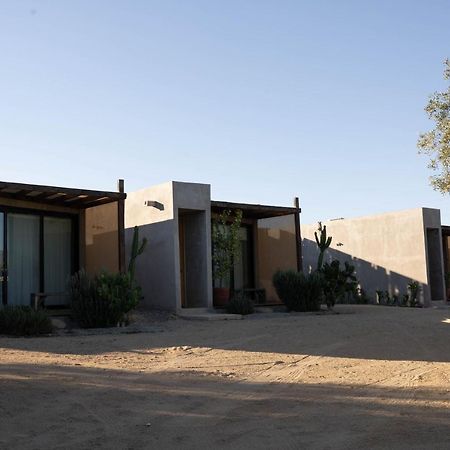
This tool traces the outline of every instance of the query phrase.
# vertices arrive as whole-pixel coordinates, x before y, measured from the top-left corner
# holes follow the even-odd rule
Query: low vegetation
[[[35,310],[28,306],[5,306],[0,308],[0,334],[19,336],[33,336],[52,333],[53,328],[50,317],[42,310]]]
[[[80,271],[71,278],[70,289],[72,309],[74,317],[81,327],[86,328],[106,327],[126,325],[129,323],[129,314],[138,304],[142,296],[141,288],[137,284],[135,280],[135,266],[137,257],[143,253],[147,242],[145,238],[140,243],[138,229],[136,226],[134,231],[131,255],[127,271],[123,273],[109,273],[105,271],[94,277],[89,277],[84,271]]]
[[[319,311],[323,294],[323,278],[321,274],[317,272],[307,275],[291,270],[285,271],[277,271],[273,277],[273,284],[276,290],[278,296],[285,305],[289,311]]]
[[[227,312],[231,314],[237,314],[246,315],[254,313],[254,305],[252,300],[246,295],[242,292],[237,292],[230,300],[226,308]]]

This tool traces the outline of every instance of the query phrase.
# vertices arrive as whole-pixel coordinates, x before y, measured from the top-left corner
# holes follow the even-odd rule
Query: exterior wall
[[[426,305],[430,305],[431,299],[429,281],[427,249],[426,244],[426,228],[432,226],[440,228],[440,215],[439,210],[426,209],[419,208],[410,210],[360,218],[330,221],[322,223],[327,226],[328,235],[334,237],[331,246],[327,252],[325,260],[337,259],[351,262],[356,268],[356,274],[362,286],[369,296],[375,299],[375,290],[387,290],[392,294],[404,294],[407,290],[407,284],[413,280],[417,281],[422,285],[421,302]],[[316,268],[318,252],[313,232],[317,230],[317,224],[302,226],[304,269],[307,271]]]
[[[272,276],[278,269],[285,270],[290,269],[297,270],[296,248],[295,227],[294,215],[257,220],[256,252],[255,259],[256,264],[258,287],[266,289],[266,298],[267,302],[274,303],[280,302],[278,297],[272,284]]]
[[[139,226],[140,237],[148,238],[148,246],[137,262],[136,275],[144,296],[144,306],[176,311],[181,309],[180,245],[179,238],[179,214],[200,213],[189,225],[191,241],[189,245],[190,259],[196,264],[194,273],[192,265],[186,272],[188,279],[195,276],[197,288],[195,306],[212,307],[210,205],[210,185],[174,182],[169,182],[128,194],[125,206],[125,229],[126,255],[129,256],[134,226]],[[161,211],[153,207],[144,206],[144,201],[156,201],[164,205],[164,209]]]
[[[186,275],[185,280],[187,293],[187,307],[205,307],[209,308],[213,307],[212,292],[212,259],[211,236],[211,204],[210,185],[205,184],[173,182],[174,206],[177,235],[175,241],[175,258],[179,287],[177,291],[177,301],[178,309],[181,308],[180,248],[179,229],[180,214],[186,214],[191,216],[186,225],[185,231]]]
[[[103,270],[114,272],[119,271],[119,257],[118,253],[119,249],[118,234],[118,204],[115,202],[86,209],[80,224],[80,229],[83,223],[85,248],[82,254],[82,258],[85,270],[90,274],[95,274]]]

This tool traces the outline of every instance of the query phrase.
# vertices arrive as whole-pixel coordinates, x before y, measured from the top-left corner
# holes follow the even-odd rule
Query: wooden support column
[[[295,228],[296,246],[296,250],[297,268],[298,272],[303,272],[302,249],[301,235],[300,222],[300,216],[301,210],[299,206],[299,198],[295,196],[294,203],[294,207],[297,209],[294,215],[295,219]]]
[[[118,247],[119,271],[123,273],[126,270],[125,265],[125,223],[124,225],[125,217],[125,200],[119,198],[118,203]],[[124,193],[124,180],[119,178],[118,183],[118,189],[119,193]]]

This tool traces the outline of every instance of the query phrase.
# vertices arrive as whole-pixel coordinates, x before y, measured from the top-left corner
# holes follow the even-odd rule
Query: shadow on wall
[[[330,248],[325,252],[324,261],[329,263],[335,259],[339,260],[341,263],[348,262],[354,266],[356,276],[360,282],[361,287],[372,300],[376,301],[376,290],[387,290],[391,296],[392,294],[401,295],[407,293],[407,287],[410,282],[415,280],[377,265],[370,262],[332,248]],[[303,239],[302,243],[304,259],[303,265],[306,273],[316,269],[317,264],[317,260],[319,253],[316,242],[308,239]],[[423,291],[428,288],[428,284],[420,283],[421,288],[420,297],[423,302]]]
[[[147,238],[148,242],[144,252],[138,258],[136,262],[136,276],[137,282],[142,289],[143,299],[142,304],[146,307],[151,307],[168,310],[172,310],[176,309],[176,292],[177,290],[175,272],[175,256],[174,237],[175,221],[172,219],[163,221],[139,226],[139,239]],[[125,229],[125,254],[126,262],[129,261],[130,253],[134,230],[134,227]]]
[[[444,405],[448,395],[441,389],[430,387],[415,387],[413,392],[400,388],[361,384],[309,383],[258,383],[230,380],[201,371],[196,373],[179,371],[154,373],[138,373],[132,370],[118,370],[78,367],[21,364],[1,367],[3,394],[0,398],[0,407],[8,413],[3,415],[0,442],[2,448],[174,448],[198,448],[205,444],[209,447],[264,448],[359,448],[363,447],[390,448],[446,448],[448,444],[448,408]],[[335,430],[329,434],[323,430]]]

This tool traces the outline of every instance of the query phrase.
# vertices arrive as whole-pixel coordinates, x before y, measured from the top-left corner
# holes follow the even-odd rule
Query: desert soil
[[[65,336],[33,338],[0,338],[0,449],[155,449],[173,448],[298,449],[391,448],[450,449],[450,309],[410,309],[369,306],[339,306],[337,315],[256,314],[243,320],[219,321],[168,320],[155,323],[144,333]]]

